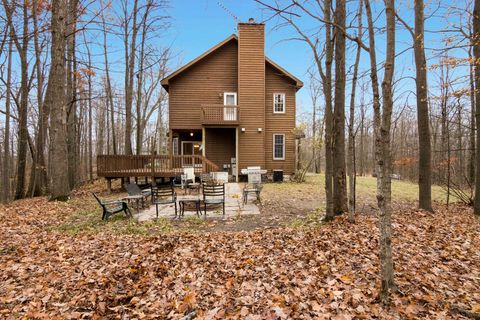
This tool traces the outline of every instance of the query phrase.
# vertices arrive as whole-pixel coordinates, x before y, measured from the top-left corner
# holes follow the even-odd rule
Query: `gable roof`
[[[178,69],[163,79],[161,80],[161,84],[168,93],[169,85],[169,81],[173,78],[186,70],[195,64],[208,56],[231,41],[238,41],[238,35],[233,34],[228,37],[205,52],[199,56]],[[294,76],[279,65],[269,58],[265,56],[265,61],[281,72],[286,76],[295,82],[295,87],[296,85],[297,90],[303,87],[303,82]]]

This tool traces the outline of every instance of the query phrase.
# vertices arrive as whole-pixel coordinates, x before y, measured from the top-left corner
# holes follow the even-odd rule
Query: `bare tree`
[[[2,186],[3,184],[2,201],[4,202],[8,202],[11,196],[10,185],[10,145],[10,116],[11,94],[10,90],[11,86],[12,66],[12,59],[13,43],[14,42],[10,41],[8,46],[7,69],[6,93],[5,108],[5,122],[4,141],[3,170],[2,168],[3,181]]]
[[[52,0],[52,17],[51,30],[52,34],[51,53],[51,65],[46,95],[45,98],[45,103],[51,112],[50,137],[50,158],[49,165],[50,177],[49,190],[51,194],[50,198],[53,200],[65,200],[69,198],[70,188],[68,178],[67,147],[66,134],[67,130],[66,125],[66,110],[67,106],[66,87],[65,81],[66,77],[66,70],[65,59],[67,31],[66,29],[67,13],[67,8],[65,0]]]
[[[348,160],[347,167],[349,178],[349,190],[348,194],[349,198],[348,200],[349,208],[349,219],[352,223],[354,221],[355,207],[356,202],[355,200],[356,190],[355,192],[356,178],[355,144],[355,130],[354,126],[355,122],[355,99],[359,65],[362,47],[357,42],[357,49],[355,58],[353,75],[352,79],[350,99],[349,123],[348,130],[349,135],[348,144]],[[358,38],[362,38],[362,22],[363,0],[360,0],[359,5],[358,16]]]
[[[133,0],[133,8],[131,15],[126,1],[122,2],[124,16],[124,20],[122,22],[124,30],[124,35],[123,33],[124,40],[125,62],[125,136],[125,154],[129,155],[133,153],[131,138],[132,130],[132,114],[133,92],[136,51],[136,44],[138,29],[137,21],[138,7],[138,0]],[[130,24],[130,20],[134,21]]]
[[[336,7],[334,15],[334,28],[335,48],[334,52],[335,66],[334,101],[333,124],[333,135],[332,139],[333,149],[333,190],[334,214],[340,214],[348,210],[347,205],[346,170],[345,155],[345,101],[346,79],[345,63],[346,49],[346,36],[345,32],[346,16],[346,0],[335,0]]]
[[[374,121],[375,149],[375,162],[377,178],[377,200],[379,209],[380,249],[379,255],[380,261],[380,267],[381,287],[379,298],[382,303],[389,303],[390,292],[395,286],[394,282],[393,265],[391,242],[392,233],[391,218],[392,213],[391,202],[391,174],[392,168],[390,152],[390,134],[393,103],[392,83],[394,71],[395,51],[395,13],[394,0],[385,0],[386,24],[386,57],[384,65],[384,76],[381,87],[382,86],[383,108],[380,101],[380,95],[378,81],[375,39],[375,34],[371,9],[369,0],[365,0],[365,6],[368,23],[369,43],[370,50],[369,51],[370,59],[373,99]]]
[[[22,199],[25,195],[25,185],[28,137],[27,121],[29,86],[29,79],[28,68],[29,64],[28,59],[28,46],[30,37],[29,34],[29,26],[28,1],[24,0],[22,6],[22,34],[20,35],[17,30],[13,21],[13,17],[16,7],[16,2],[9,4],[6,0],[2,0],[9,29],[10,38],[14,43],[20,56],[21,81],[18,128],[19,132],[18,136],[17,159],[17,181],[15,195],[15,199]]]
[[[480,144],[480,132],[479,128],[480,120],[480,90],[478,90],[480,87],[480,0],[475,0],[474,4],[473,19],[473,50],[475,70],[475,88],[477,89],[475,92],[475,121],[477,126],[476,139],[476,145],[475,178],[475,187],[474,210],[474,214],[480,215]]]

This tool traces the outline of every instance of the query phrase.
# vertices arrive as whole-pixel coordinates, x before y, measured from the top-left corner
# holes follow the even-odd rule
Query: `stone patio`
[[[230,219],[239,215],[251,215],[260,214],[260,211],[258,207],[254,202],[254,195],[250,194],[248,203],[244,206],[242,204],[242,192],[243,184],[235,183],[227,183],[225,186],[225,219]],[[156,218],[156,210],[155,205],[151,205],[133,216],[141,222]],[[159,217],[168,218],[175,218],[175,213],[174,204],[169,205],[159,205]],[[195,194],[195,190],[190,194],[185,194],[184,190],[180,189],[177,192],[177,208],[179,213],[178,201],[185,199],[202,199],[202,194]],[[207,207],[207,219],[223,219],[221,206],[215,208],[212,206],[211,208]],[[183,219],[190,216],[196,216],[195,210],[187,210],[191,208],[186,208]]]

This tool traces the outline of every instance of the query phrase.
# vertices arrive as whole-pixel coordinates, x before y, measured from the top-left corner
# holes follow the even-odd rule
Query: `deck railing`
[[[220,170],[215,163],[200,155],[178,155],[174,156],[168,155],[99,155],[97,158],[97,175],[100,177],[107,177],[111,178],[122,177],[172,177],[183,173],[183,169],[193,167],[196,175],[213,172]]]
[[[240,120],[240,111],[238,106],[228,105],[201,105],[201,118],[202,124],[207,125],[235,125],[239,124]]]

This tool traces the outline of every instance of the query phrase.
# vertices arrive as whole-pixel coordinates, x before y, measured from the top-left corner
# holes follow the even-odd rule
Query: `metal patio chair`
[[[156,208],[156,216],[158,219],[159,213],[159,205],[163,205],[174,204],[175,210],[175,217],[177,217],[177,195],[173,187],[174,186],[165,186],[161,187],[152,187],[152,192],[151,190],[152,198],[152,203],[155,204]]]

